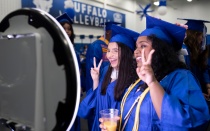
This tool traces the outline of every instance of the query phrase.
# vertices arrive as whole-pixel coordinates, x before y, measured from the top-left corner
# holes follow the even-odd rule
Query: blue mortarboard
[[[67,13],[63,13],[63,14],[59,16],[56,18],[58,22],[61,22],[59,23],[64,22],[68,22],[72,24],[73,24],[73,20],[71,19]]]
[[[160,39],[170,44],[179,44],[174,46],[180,48],[181,48],[185,35],[186,29],[184,28],[171,23],[158,19],[147,15],[146,18],[146,29],[139,35],[142,36],[148,36],[153,34]]]
[[[139,35],[140,34],[136,32],[122,27],[116,25],[112,25],[111,27],[112,33],[112,39],[111,37],[110,42],[119,42],[124,44],[129,47],[133,52],[135,48],[136,39],[137,39]]]
[[[181,20],[185,20],[188,22],[184,25],[188,25],[188,29],[191,30],[202,32],[203,32],[204,28],[206,28],[204,23],[210,23],[210,21],[201,20],[189,19],[185,19],[177,18]]]
[[[111,26],[114,24],[115,25],[121,24],[121,23],[110,21],[111,22],[100,23],[101,26],[105,26],[105,30],[111,30]]]

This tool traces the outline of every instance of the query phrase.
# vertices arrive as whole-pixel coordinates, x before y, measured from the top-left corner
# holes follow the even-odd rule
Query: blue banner
[[[121,26],[125,27],[125,14],[124,14],[117,12],[109,10],[102,8],[101,8],[87,4],[76,1],[74,1],[74,7],[75,13],[74,22],[78,24],[93,26],[99,26],[99,24],[108,21],[112,21],[121,23]]]
[[[125,14],[118,12],[109,10],[91,5],[76,1],[72,0],[22,0],[22,8],[28,7],[31,8],[38,8],[43,10],[47,12],[53,16],[56,17],[60,15],[65,12],[66,9],[72,6],[72,9],[73,7],[75,12],[74,17],[74,23],[77,24],[91,26],[100,26],[100,22],[101,23],[109,21],[112,21],[121,23],[121,26],[125,27]]]

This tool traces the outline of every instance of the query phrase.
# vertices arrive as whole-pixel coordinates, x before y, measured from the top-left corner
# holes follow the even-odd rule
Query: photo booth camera
[[[41,10],[33,8],[23,8],[12,12],[5,17],[3,19],[0,24],[0,131],[14,130],[15,131],[57,131],[70,130],[73,124],[77,114],[80,98],[80,77],[79,68],[74,48],[69,38],[64,30],[54,17],[47,13]]]

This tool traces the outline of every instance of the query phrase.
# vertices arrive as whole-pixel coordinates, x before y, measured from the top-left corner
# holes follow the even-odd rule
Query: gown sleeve
[[[161,118],[161,122],[164,126],[164,124],[174,125],[176,126],[188,128],[195,127],[204,123],[208,121],[209,119],[209,113],[208,108],[201,90],[199,86],[199,84],[191,73],[192,72],[186,71],[182,71],[184,72],[177,72],[174,76],[167,80],[168,85],[166,89],[165,88],[165,92],[162,103]]]
[[[89,89],[86,93],[86,96],[82,101],[79,106],[78,115],[79,116],[83,118],[91,118],[89,117],[95,115],[95,110],[97,107],[96,108],[97,104],[97,101],[100,99],[97,97],[101,96],[96,94],[99,94],[100,89],[100,85],[102,81],[104,78],[109,66],[107,66],[103,68],[101,72],[102,72],[101,77],[100,75],[100,80],[99,80],[100,82],[98,87],[94,90],[91,89],[93,88]]]
[[[86,118],[86,119],[93,115],[96,107],[96,101],[97,103],[96,99],[96,95],[97,89],[94,90],[94,92],[91,88],[88,92],[88,94],[82,101],[79,106],[78,114],[77,115],[82,118]]]

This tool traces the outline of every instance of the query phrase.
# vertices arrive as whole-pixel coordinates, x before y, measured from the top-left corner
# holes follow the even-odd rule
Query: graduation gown
[[[92,44],[89,45],[87,50],[86,57],[86,79],[85,77],[86,81],[86,91],[87,91],[92,88],[93,83],[92,78],[90,72],[91,67],[93,67],[93,59],[95,56],[96,60],[96,65],[98,65],[98,64],[102,58],[103,60],[100,70],[101,69],[102,69],[109,64],[109,62],[107,58],[106,59],[106,54],[108,45],[108,41],[103,38],[102,36],[101,38],[100,38],[92,43]]]
[[[171,73],[164,78],[160,83],[163,88],[164,88],[165,92],[162,103],[161,114],[161,119],[159,119],[153,106],[151,98],[149,92],[145,97],[141,105],[140,111],[139,131],[184,131],[194,127],[196,127],[205,123],[209,120],[208,108],[200,88],[198,83],[190,71],[181,69],[180,69]],[[127,97],[125,104],[122,118],[123,118],[124,118],[131,106],[135,100],[143,91],[136,91],[139,86],[138,83]],[[132,111],[125,128],[125,131],[131,131],[133,127],[135,117],[136,105]],[[199,127],[194,130],[203,130],[205,127]],[[126,122],[122,119],[122,125]]]
[[[80,104],[79,108],[78,115],[79,116],[86,119],[91,117],[94,116],[94,120],[91,122],[93,123],[92,127],[92,131],[100,131],[99,124],[100,124],[99,121],[100,116],[99,112],[104,109],[108,109],[112,108],[116,109],[120,109],[120,101],[115,101],[114,96],[114,87],[116,83],[116,81],[111,82],[108,86],[105,95],[101,95],[101,89],[102,81],[108,69],[108,66],[106,66],[103,71],[100,81],[99,86],[93,91],[94,90],[89,90],[88,95],[83,100]]]
[[[182,49],[186,49],[188,53],[189,54],[184,56],[185,62],[190,71],[194,74],[199,81],[199,82],[201,85],[202,91],[205,93],[207,93],[206,86],[207,83],[210,83],[210,79],[207,67],[206,70],[202,70],[196,66],[191,66],[190,63],[190,52],[186,45],[184,43],[182,46]]]

